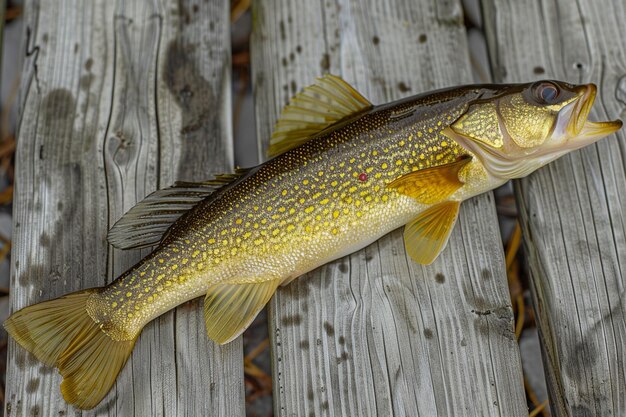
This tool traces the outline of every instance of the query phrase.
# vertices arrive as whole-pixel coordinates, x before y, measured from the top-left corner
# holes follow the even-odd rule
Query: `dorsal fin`
[[[297,94],[284,109],[276,124],[269,145],[268,156],[273,157],[296,147],[305,142],[310,138],[331,125],[351,115],[372,107],[371,103],[341,78],[327,73],[322,77],[317,78],[315,84],[307,87]]]
[[[107,237],[110,244],[120,249],[126,249],[146,247],[156,244],[160,241],[167,230],[179,217],[216,191],[230,184],[237,179],[248,173],[251,169],[238,169],[232,174],[224,174],[216,175],[214,179],[202,182],[176,182],[173,186],[153,192],[132,208],[117,221],[109,231]]]

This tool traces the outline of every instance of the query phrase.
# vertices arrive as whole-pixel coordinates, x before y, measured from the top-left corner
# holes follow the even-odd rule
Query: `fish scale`
[[[365,246],[378,237],[404,224],[414,216],[419,207],[413,200],[387,188],[387,184],[402,175],[417,170],[452,162],[465,150],[442,134],[442,120],[457,119],[465,108],[465,102],[453,103],[431,96],[372,110],[343,125],[269,161],[223,193],[219,199],[200,204],[176,225],[158,250],[93,298],[92,316],[101,322],[116,323],[108,332],[114,337],[133,338],[146,323],[184,301],[203,295],[212,284],[222,281],[243,282],[281,277],[290,280],[318,266]],[[419,109],[432,103],[435,107],[425,112]],[[364,182],[358,178],[363,172],[368,176]]]
[[[4,326],[15,340],[46,364],[56,366],[64,379],[60,388],[67,402],[84,409],[94,408],[108,392],[131,353],[145,323],[186,301],[205,294],[204,307],[206,334],[217,343],[227,343],[243,332],[280,286],[325,263],[354,252],[404,224],[405,252],[422,265],[432,263],[444,248],[458,216],[460,202],[512,179],[521,177],[572,150],[577,149],[621,128],[621,122],[589,122],[587,118],[596,93],[595,85],[577,86],[551,81],[517,85],[483,85],[450,88],[375,107],[342,79],[328,74],[294,97],[281,116],[270,141],[269,152],[273,158],[260,166],[197,183],[181,183],[153,193],[125,214],[109,231],[108,241],[117,248],[128,249],[158,244],[155,250],[108,286],[81,291],[24,308],[10,316]]]

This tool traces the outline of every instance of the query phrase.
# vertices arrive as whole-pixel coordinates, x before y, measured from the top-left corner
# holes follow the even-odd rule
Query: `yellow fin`
[[[413,221],[405,226],[404,233],[405,246],[408,253],[412,259],[421,264],[431,264],[445,247],[458,216],[460,202],[446,201],[429,208],[423,212]]]
[[[273,157],[298,146],[329,126],[351,115],[372,107],[371,103],[341,78],[327,73],[324,77],[317,78],[315,84],[307,87],[297,94],[284,109],[276,125],[269,144],[268,156]]]
[[[17,311],[5,321],[4,326],[12,337],[23,347],[32,353],[43,363],[56,366],[62,376],[61,391],[66,401],[82,409],[90,409],[96,406],[109,391],[132,351],[136,339],[125,341],[115,341],[105,334],[87,313],[86,308],[87,299],[96,290],[87,290],[70,294],[63,297],[33,305]]]
[[[472,158],[466,155],[455,162],[411,172],[396,179],[386,186],[395,189],[400,193],[412,197],[422,204],[434,204],[439,202],[450,196],[464,184],[458,177],[459,172]]]
[[[260,311],[268,302],[281,282],[278,278],[261,282],[241,283],[225,283],[212,286],[206,295],[204,307],[204,314],[207,333],[210,338],[220,344],[228,343],[241,334],[251,323]]]

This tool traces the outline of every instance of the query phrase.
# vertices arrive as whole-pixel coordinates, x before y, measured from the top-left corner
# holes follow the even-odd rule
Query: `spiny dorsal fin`
[[[414,198],[418,202],[424,204],[434,204],[440,202],[451,195],[464,184],[458,177],[459,172],[465,165],[471,161],[472,157],[467,154],[456,161],[451,163],[423,169],[411,172],[396,179],[387,185],[387,187]]]
[[[273,157],[296,147],[305,142],[310,138],[331,125],[349,116],[369,108],[373,105],[341,78],[327,73],[324,77],[317,78],[315,84],[307,87],[297,94],[284,109],[275,126],[268,151],[268,156]]]
[[[118,248],[125,249],[147,247],[158,243],[171,225],[187,211],[216,191],[238,179],[250,171],[249,169],[238,169],[232,174],[224,174],[216,175],[214,179],[202,182],[177,182],[171,187],[155,191],[128,211],[122,218],[117,221],[109,231],[107,237],[109,243]]]

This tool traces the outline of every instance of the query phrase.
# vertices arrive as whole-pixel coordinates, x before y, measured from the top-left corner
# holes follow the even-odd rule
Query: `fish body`
[[[109,239],[119,247],[139,246],[158,234],[160,219],[174,219],[152,253],[105,288],[88,290],[32,306],[15,313],[5,325],[17,341],[46,363],[56,365],[64,377],[62,391],[68,401],[82,408],[92,408],[104,397],[128,356],[142,328],[151,320],[185,301],[205,295],[205,318],[208,336],[222,344],[241,334],[278,287],[319,266],[364,247],[393,230],[406,224],[404,235],[408,253],[418,262],[431,263],[445,246],[462,201],[524,175],[562,155],[619,129],[621,122],[588,123],[587,119],[596,88],[548,81],[522,85],[482,85],[458,87],[412,97],[387,105],[373,106],[343,81],[328,75],[294,99],[277,126],[272,145],[274,157],[260,166],[202,184],[184,184],[156,193],[127,214],[113,229]],[[108,346],[113,365],[93,360],[95,346]],[[63,334],[55,330],[71,314],[82,317]],[[97,378],[88,376],[107,365]]]
[[[217,195],[200,203],[174,225],[158,249],[100,293],[92,296],[89,312],[99,323],[110,323],[112,337],[134,338],[147,322],[185,301],[204,295],[213,284],[226,282],[241,283],[277,280],[283,284],[315,268],[366,246],[385,234],[409,222],[428,205],[388,188],[390,182],[410,172],[456,161],[466,150],[440,132],[451,120],[455,120],[466,110],[468,97],[481,95],[481,89],[460,90],[455,89],[371,109],[295,149],[290,150],[253,169]],[[500,185],[502,181],[489,178],[477,159],[471,161],[464,176],[471,180],[451,198],[460,201]]]

